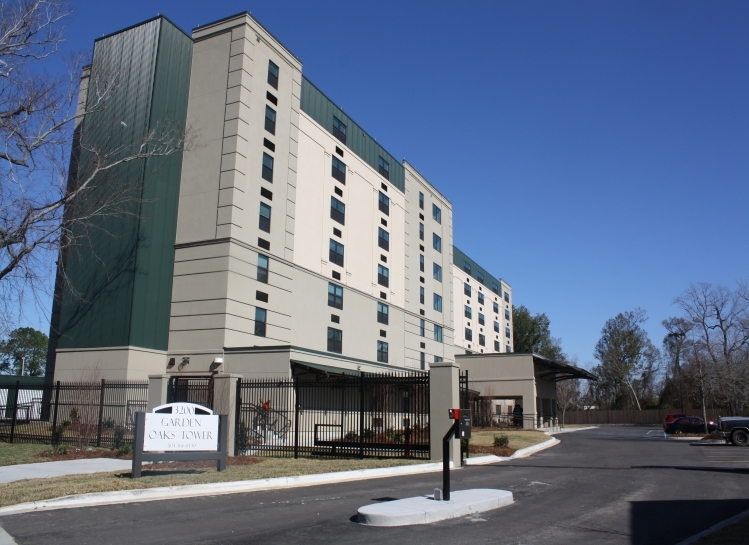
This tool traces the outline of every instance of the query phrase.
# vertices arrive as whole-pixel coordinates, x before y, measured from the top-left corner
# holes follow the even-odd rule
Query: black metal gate
[[[239,381],[237,385],[236,442],[236,453],[257,456],[396,457],[429,458],[429,378],[427,374],[363,374],[359,376],[320,377],[316,379],[259,379]]]
[[[193,403],[213,409],[213,376],[209,377],[171,377],[169,381],[167,392],[167,403],[182,402]]]

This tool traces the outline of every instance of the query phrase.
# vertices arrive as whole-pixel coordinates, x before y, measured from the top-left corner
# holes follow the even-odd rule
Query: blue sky
[[[730,285],[749,274],[749,2],[630,1],[520,2],[362,2],[340,1],[292,2],[94,1],[72,2],[77,14],[69,21],[67,50],[91,50],[93,39],[162,13],[186,29],[247,10],[304,62],[304,73],[397,158],[406,158],[453,202],[455,245],[513,286],[515,303],[550,316],[553,336],[561,337],[565,351],[587,366],[605,320],[637,306],[647,310],[650,338],[659,345],[664,334],[660,321],[678,312],[671,302],[692,282],[702,281]]]

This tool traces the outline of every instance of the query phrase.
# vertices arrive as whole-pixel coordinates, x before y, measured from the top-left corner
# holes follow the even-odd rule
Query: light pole
[[[681,346],[686,333],[682,332],[672,332],[667,334],[667,337],[675,339],[676,345],[676,351],[675,364],[679,377],[679,386],[680,400],[681,412],[684,412],[683,396],[682,389],[682,384],[679,359]]]
[[[20,376],[24,376],[23,375],[25,371],[25,356],[22,356],[22,367],[21,371]]]

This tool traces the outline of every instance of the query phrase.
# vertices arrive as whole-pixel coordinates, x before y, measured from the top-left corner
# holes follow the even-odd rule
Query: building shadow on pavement
[[[747,499],[650,501],[630,502],[631,544],[636,545],[656,545],[675,544],[716,524],[749,509],[749,498]]]

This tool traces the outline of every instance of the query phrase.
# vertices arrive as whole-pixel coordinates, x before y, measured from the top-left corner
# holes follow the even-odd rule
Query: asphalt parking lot
[[[387,543],[432,544],[436,543],[673,544],[749,508],[749,449],[720,444],[695,446],[683,441],[665,440],[659,429],[640,427],[609,427],[560,435],[560,445],[519,461],[453,471],[453,489],[498,488],[513,491],[515,504],[492,512],[429,525],[394,528],[368,528],[353,522],[359,505],[429,493],[440,484],[440,474],[370,480],[351,483],[255,493],[41,512],[1,518],[0,523],[20,545],[83,544],[232,544]]]

